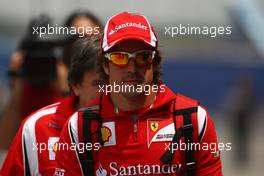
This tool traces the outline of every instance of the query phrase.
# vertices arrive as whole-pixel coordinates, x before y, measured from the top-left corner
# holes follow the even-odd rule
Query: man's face
[[[95,30],[95,27],[98,27],[99,30],[99,26],[98,26],[90,19],[86,17],[79,17],[77,18],[73,21],[72,26],[76,28],[81,37],[85,36],[83,35],[88,35],[88,36],[92,34],[99,32]]]
[[[73,85],[72,87],[74,92],[76,96],[79,96],[79,106],[81,107],[90,102],[93,101],[99,96],[98,85],[95,84],[96,80],[97,82],[99,78],[99,74],[94,70],[90,70],[92,71],[88,71],[84,74],[82,82],[79,84]]]
[[[92,22],[89,18],[83,17],[79,17],[77,18],[73,21],[73,22],[72,26],[76,28],[83,27],[89,27],[94,28],[95,26],[94,22]]]
[[[138,85],[142,86],[147,85],[151,85],[153,82],[153,66],[152,64],[147,66],[141,67],[135,65],[134,58],[130,58],[130,60],[127,66],[121,67],[117,66],[110,62],[104,66],[105,73],[109,75],[109,85],[113,85],[115,81],[116,86],[117,85],[134,85],[135,87]],[[119,51],[132,53],[135,52],[142,50],[152,50],[152,48],[143,42],[135,40],[128,40],[123,42],[122,42],[113,48],[110,52],[117,52]],[[122,93],[128,96],[135,96],[143,93],[140,92],[125,92],[127,93]]]

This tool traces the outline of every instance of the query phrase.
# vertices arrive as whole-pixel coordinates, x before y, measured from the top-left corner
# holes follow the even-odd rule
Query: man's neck
[[[132,97],[123,95],[120,93],[111,93],[110,98],[111,96],[111,100],[114,105],[114,106],[123,111],[132,111],[140,109],[144,107],[150,106],[150,105],[154,103],[156,97],[156,93],[152,92],[148,95],[144,95],[140,94],[138,96],[134,96]]]

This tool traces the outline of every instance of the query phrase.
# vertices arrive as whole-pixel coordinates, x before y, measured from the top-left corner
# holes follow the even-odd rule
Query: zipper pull
[[[138,127],[138,116],[135,115],[131,117],[133,117],[133,135],[134,141],[137,141]]]

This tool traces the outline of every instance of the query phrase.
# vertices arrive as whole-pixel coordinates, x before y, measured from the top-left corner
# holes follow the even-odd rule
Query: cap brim
[[[154,48],[156,47],[156,41],[154,45],[153,45],[149,42],[144,39],[143,37],[138,36],[136,37],[132,35],[127,35],[122,37],[121,37],[117,40],[116,40],[108,45],[108,47],[105,51],[105,48],[103,48],[104,52],[106,52],[110,50],[115,46],[121,43],[122,42],[129,40],[137,40],[143,42],[148,45]]]

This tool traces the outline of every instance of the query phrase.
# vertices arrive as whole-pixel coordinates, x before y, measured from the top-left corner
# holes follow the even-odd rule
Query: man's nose
[[[134,58],[135,59],[133,56],[132,59],[131,57],[127,66],[127,71],[130,72],[135,72],[135,68],[136,69]]]

